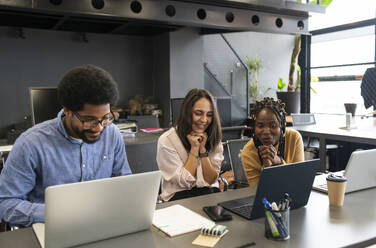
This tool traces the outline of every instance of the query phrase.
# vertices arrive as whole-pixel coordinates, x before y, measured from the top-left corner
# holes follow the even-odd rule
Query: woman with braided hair
[[[257,101],[255,105],[251,110],[251,115],[252,123],[251,127],[253,135],[252,138],[244,147],[241,155],[243,167],[250,186],[257,186],[262,169],[266,167],[297,162],[304,161],[304,149],[301,135],[296,130],[290,129],[286,129],[286,119],[285,104],[278,100],[266,97],[261,101]]]

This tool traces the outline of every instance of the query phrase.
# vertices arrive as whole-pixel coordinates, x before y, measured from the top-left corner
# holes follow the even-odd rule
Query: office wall
[[[288,83],[288,77],[291,55],[294,43],[294,35],[249,32],[240,32],[238,33],[227,33],[225,36],[244,62],[246,54],[251,58],[256,54],[263,60],[263,68],[260,74],[260,82],[264,92],[269,88],[273,89],[266,92],[265,96],[276,97],[276,93],[278,78],[282,77],[285,82]],[[217,78],[225,87],[229,91],[231,91],[231,75],[230,71],[233,71],[233,84],[241,83],[245,82],[244,69],[236,66],[237,59],[219,35],[207,35],[203,36],[203,61],[206,62],[210,70],[215,74]],[[232,85],[233,92],[241,94],[235,90],[239,90],[238,85]]]
[[[11,124],[24,122],[24,116],[30,116],[28,86],[56,86],[63,75],[72,67],[84,64],[95,64],[109,71],[118,83],[121,97],[119,102],[119,106],[125,106],[130,98],[137,94],[154,95],[157,102],[164,112],[161,122],[163,127],[169,126],[170,112],[169,99],[183,97],[193,87],[204,88],[204,77],[203,62],[207,62],[219,78],[224,77],[223,82],[228,85],[230,81],[229,71],[234,68],[238,76],[245,76],[236,66],[236,59],[224,44],[218,35],[211,35],[199,36],[199,29],[189,28],[154,37],[146,37],[98,34],[87,33],[88,42],[83,42],[78,33],[29,29],[23,29],[25,38],[17,38],[17,33],[15,28],[1,27],[0,32],[0,43],[2,47],[0,59],[0,139],[5,138],[6,132],[10,129]],[[242,56],[257,54],[264,60],[264,68],[261,74],[261,83],[266,87],[276,87],[278,77],[282,77],[287,81],[290,57],[294,37],[289,35],[269,34],[248,32],[225,34],[233,46]],[[268,91],[267,96],[275,96],[274,91]]]
[[[167,33],[154,37],[154,53],[153,76],[154,74],[153,80],[154,90],[157,102],[159,106],[163,111],[163,114],[160,120],[161,127],[168,127],[170,122],[170,65],[169,34]]]
[[[171,98],[175,98],[184,97],[189,90],[193,88],[204,88],[204,78],[202,54],[203,54],[203,41],[202,36],[199,35],[199,29],[191,28],[186,28],[170,33],[170,68],[171,90]]]
[[[25,38],[17,38],[15,28],[1,27],[0,32],[0,42],[1,46],[0,65],[0,138],[4,138],[7,130],[11,124],[23,121],[23,117],[30,115],[28,86],[56,86],[66,71],[75,66],[86,64],[92,64],[102,67],[110,72],[119,85],[120,97],[119,105],[123,106],[127,104],[129,98],[137,94],[153,95],[152,79],[153,67],[151,62],[153,58],[153,37],[147,37],[96,34],[87,33],[88,43],[81,41],[78,33],[27,29],[23,29]]]

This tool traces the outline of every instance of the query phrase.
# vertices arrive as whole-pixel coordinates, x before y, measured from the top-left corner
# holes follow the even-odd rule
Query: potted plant
[[[289,116],[292,113],[300,113],[300,89],[301,71],[299,65],[297,64],[297,60],[300,52],[301,46],[301,35],[295,36],[294,46],[291,58],[289,73],[288,83],[287,87],[287,91],[280,91],[287,85],[282,82],[282,78],[279,78],[278,85],[277,98],[284,102],[286,106],[286,112]],[[293,79],[296,77],[296,80]]]
[[[246,62],[250,71],[249,88],[250,106],[251,107],[257,100],[261,99],[270,88],[265,89],[264,91],[263,88],[260,84],[259,78],[261,70],[262,70],[263,66],[262,61],[258,56],[256,53],[253,58],[250,59],[247,55],[246,58]]]
[[[289,115],[292,113],[300,113],[300,91],[281,91],[286,85],[287,84],[282,81],[282,78],[279,78],[278,82],[278,86],[277,97],[279,99],[283,102],[285,103],[285,109],[287,114]]]
[[[301,49],[301,35],[296,35],[295,38],[293,51],[291,57],[289,73],[287,92],[277,91],[277,97],[286,104],[286,110],[287,114],[296,113],[300,113],[300,97],[301,75],[301,69],[297,62]],[[322,5],[328,7],[333,0],[323,0],[319,3]],[[311,4],[317,4],[317,0],[312,0],[308,2]],[[315,90],[312,88],[310,89],[316,94]]]

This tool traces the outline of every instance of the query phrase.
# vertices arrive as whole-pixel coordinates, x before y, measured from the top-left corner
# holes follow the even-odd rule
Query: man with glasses
[[[63,107],[56,118],[36,125],[25,132],[17,139],[0,175],[0,218],[14,226],[28,226],[37,222],[44,222],[44,191],[49,186],[131,174],[122,137],[116,126],[112,124],[113,118],[110,107],[114,105],[119,97],[116,83],[109,73],[100,68],[91,65],[87,65],[71,69],[64,77],[58,85],[58,95],[59,101]]]

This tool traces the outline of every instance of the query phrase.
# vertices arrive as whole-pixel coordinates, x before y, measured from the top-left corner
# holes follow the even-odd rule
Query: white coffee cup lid
[[[339,182],[343,182],[347,181],[347,178],[346,177],[342,175],[338,175],[331,173],[327,176],[327,178],[326,179],[330,181]]]

